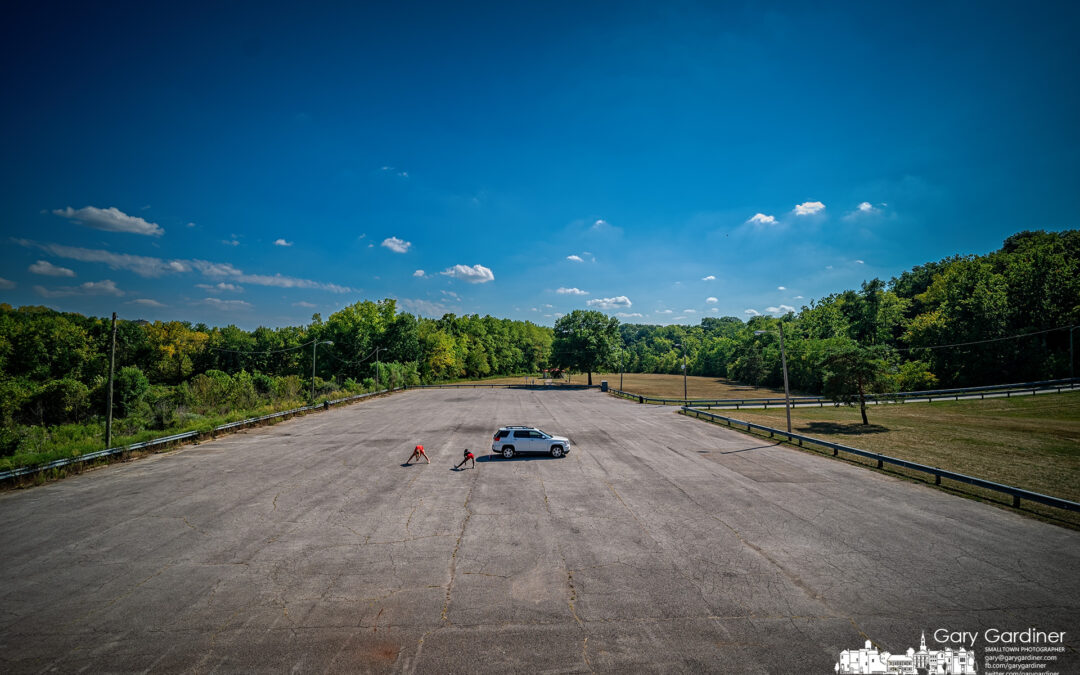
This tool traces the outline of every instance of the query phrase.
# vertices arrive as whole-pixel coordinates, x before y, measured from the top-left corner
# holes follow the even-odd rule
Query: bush
[[[264,396],[273,394],[275,390],[275,383],[274,378],[265,374],[258,372],[252,375],[252,382],[256,392]]]
[[[232,376],[228,392],[228,400],[229,408],[233,410],[246,410],[258,406],[260,399],[255,387],[253,377],[244,369]]]
[[[128,366],[121,369],[115,378],[114,391],[114,402],[115,412],[121,417],[127,417],[133,412],[149,388],[149,381],[145,374],[137,366]]]
[[[42,424],[48,426],[81,421],[87,411],[89,403],[89,388],[84,384],[70,377],[47,382],[29,402],[27,406],[34,417]]]
[[[926,390],[935,387],[938,383],[938,379],[930,370],[927,363],[917,360],[902,363],[897,371],[891,375],[891,390],[901,392]]]
[[[190,379],[189,384],[193,405],[200,410],[218,410],[227,403],[232,385],[232,378],[221,370],[209,370]]]
[[[300,393],[302,389],[302,383],[300,377],[296,375],[291,375],[287,376],[274,378],[274,393],[277,398],[287,400],[294,400],[300,397]]]

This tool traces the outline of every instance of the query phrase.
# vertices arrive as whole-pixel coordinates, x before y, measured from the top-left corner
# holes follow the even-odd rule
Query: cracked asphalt
[[[921,630],[933,649],[932,631],[1065,630],[1067,651],[1050,670],[1080,672],[1080,534],[845,463],[782,447],[682,416],[663,406],[644,406],[591,391],[447,390],[409,391],[89,472],[45,486],[0,494],[0,671],[17,672],[577,672],[831,673],[841,650],[860,648],[866,640],[895,653],[917,646]],[[487,455],[497,426],[528,423],[571,438],[574,448],[565,458],[497,458]],[[432,464],[402,466],[416,443],[424,443]],[[477,453],[476,469],[453,470],[466,446]],[[985,641],[975,645],[981,663]]]

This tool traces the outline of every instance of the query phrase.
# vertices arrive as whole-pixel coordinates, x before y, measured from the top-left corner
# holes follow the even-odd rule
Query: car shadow
[[[538,454],[533,455],[517,454],[513,457],[508,459],[501,456],[493,454],[481,456],[476,458],[476,463],[487,462],[511,462],[522,461],[545,460],[553,460],[557,459],[548,454]]]
[[[850,423],[844,424],[832,422],[811,422],[799,428],[799,432],[847,435],[862,435],[889,432],[888,428],[880,425],[872,424],[865,425],[858,423]]]

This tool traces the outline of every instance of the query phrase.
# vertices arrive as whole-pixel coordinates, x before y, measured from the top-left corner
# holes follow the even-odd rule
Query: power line
[[[259,351],[246,351],[220,347],[209,347],[211,350],[244,355],[267,355],[299,350],[311,345],[315,340],[314,340],[292,347],[273,350]]]
[[[982,340],[958,343],[904,348],[896,348],[896,351],[911,351],[923,349],[941,349],[953,347],[966,346],[996,342],[1007,340],[1020,339],[1027,337],[1063,330],[1071,330],[1079,326],[1063,326],[1019,335],[1007,336]]]

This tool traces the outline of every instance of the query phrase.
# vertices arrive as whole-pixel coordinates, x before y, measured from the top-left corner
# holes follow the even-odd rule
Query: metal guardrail
[[[214,436],[219,432],[232,430],[273,419],[288,417],[305,412],[328,409],[332,405],[337,405],[399,390],[403,388],[400,387],[326,401],[315,405],[310,405],[219,425],[207,431],[190,431],[132,444],[105,449],[69,458],[64,458],[43,464],[0,471],[0,482],[44,471],[133,451],[147,449],[189,439],[194,439],[207,434]]]
[[[1013,507],[1019,507],[1021,499],[1080,513],[1080,503],[1046,495],[926,465],[807,436],[740,420],[720,415],[688,406],[682,406],[681,411],[687,415],[692,415],[699,419],[704,418],[714,422],[721,421],[733,428],[737,425],[749,431],[756,430],[769,433],[770,437],[785,437],[791,442],[797,441],[800,446],[805,442],[831,449],[836,457],[840,451],[877,461],[877,468],[883,468],[883,464],[890,464],[935,475],[935,485],[940,485],[943,478],[1010,495],[1013,497]]]
[[[1080,389],[1080,378],[1068,378],[1058,380],[974,387],[867,395],[867,400],[877,402],[903,402],[907,400],[934,400],[951,399],[958,400],[980,393],[984,399],[986,394],[1002,393],[1008,396],[1014,393],[1021,394],[1030,391],[1034,393],[1053,389],[1058,391]],[[773,405],[782,406],[786,403],[784,397],[766,398],[723,399],[678,399],[651,397],[610,388],[611,393],[643,403],[666,405],[685,405],[701,407],[734,407],[738,410],[740,406],[767,407]],[[816,403],[821,407],[828,403],[832,403],[832,399],[821,396],[797,396],[789,398],[793,406],[805,406]]]
[[[543,390],[566,389],[570,390],[591,389],[598,389],[601,385],[572,384],[473,384],[464,383],[460,384],[420,385],[409,385],[403,388],[410,389],[475,388],[499,388],[512,389]]]

